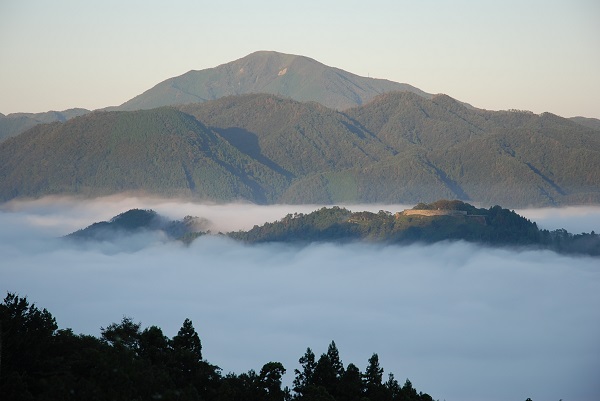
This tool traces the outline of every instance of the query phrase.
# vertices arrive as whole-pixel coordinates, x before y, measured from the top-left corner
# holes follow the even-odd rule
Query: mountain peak
[[[254,93],[267,93],[290,98],[299,101],[314,101],[334,109],[346,109],[364,104],[379,94],[395,91],[409,91],[428,98],[430,95],[410,85],[386,80],[362,77],[340,69],[327,66],[309,57],[262,50],[250,54],[237,60],[204,70],[192,70],[180,76],[168,79],[116,108],[122,110],[150,109],[163,106],[202,102],[217,99],[225,96]]]

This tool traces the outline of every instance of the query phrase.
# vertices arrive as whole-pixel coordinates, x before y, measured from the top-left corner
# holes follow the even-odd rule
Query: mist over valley
[[[404,246],[373,244],[314,244],[300,247],[288,244],[245,245],[223,237],[203,236],[188,246],[161,238],[123,237],[113,245],[101,242],[78,246],[66,243],[58,237],[131,208],[151,208],[174,220],[190,214],[209,220],[214,230],[239,230],[282,218],[286,213],[317,211],[322,205],[304,205],[196,204],[159,198],[114,197],[83,201],[73,198],[51,198],[3,204],[0,210],[0,248],[3,258],[0,279],[3,291],[14,291],[54,314],[60,327],[71,327],[75,333],[98,335],[101,329],[127,315],[144,326],[156,325],[173,337],[185,318],[192,319],[202,341],[204,358],[222,368],[224,373],[257,370],[269,360],[280,361],[288,371],[283,382],[290,384],[299,358],[309,346],[319,355],[333,339],[345,364],[351,362],[363,369],[372,353],[377,352],[386,375],[391,371],[402,384],[406,378],[436,399],[484,400],[543,399],[594,399],[599,390],[594,372],[598,372],[600,279],[597,258],[561,256],[549,251],[522,251],[492,248],[459,242]],[[600,226],[600,209],[588,208],[528,210],[542,228],[557,229],[570,220],[586,232]],[[371,210],[403,210],[407,205],[371,205]],[[346,205],[352,210],[366,210],[363,206]]]

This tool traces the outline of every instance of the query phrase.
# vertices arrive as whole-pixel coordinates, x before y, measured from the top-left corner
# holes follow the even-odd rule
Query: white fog
[[[599,258],[561,256],[548,251],[516,251],[482,247],[461,242],[430,245],[397,246],[316,244],[301,248],[277,244],[249,246],[213,236],[202,237],[188,247],[157,237],[122,238],[118,244],[99,244],[75,247],[56,238],[135,207],[151,208],[176,220],[190,214],[209,219],[213,232],[244,229],[297,212],[309,212],[321,206],[200,205],[191,203],[128,197],[112,197],[90,201],[56,198],[0,205],[0,291],[17,293],[53,313],[60,328],[70,327],[77,333],[99,335],[101,329],[127,315],[144,326],[159,325],[169,337],[174,336],[185,318],[191,318],[201,338],[204,358],[228,372],[259,370],[266,361],[281,361],[287,369],[286,384],[291,384],[295,367],[308,346],[319,356],[334,339],[345,365],[351,362],[364,369],[371,354],[377,352],[386,375],[391,371],[402,384],[407,377],[418,390],[429,393],[434,399],[449,400],[593,400],[600,399],[600,262]],[[600,208],[517,210],[546,229],[565,228],[573,233],[600,231]],[[352,210],[401,210],[412,205],[348,206]]]

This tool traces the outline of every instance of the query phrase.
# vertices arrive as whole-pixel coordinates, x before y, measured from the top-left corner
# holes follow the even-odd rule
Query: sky
[[[318,1],[288,2],[269,0],[213,1],[199,0],[145,1],[1,0],[0,5],[0,113],[39,112],[79,107],[94,109],[121,104],[166,79],[189,71],[209,68],[241,58],[257,50],[270,50],[307,56],[326,64],[360,75],[408,83],[430,93],[444,93],[480,108],[495,110],[515,109],[554,113],[565,117],[580,116],[600,118],[600,4],[597,0],[455,1],[428,0]]]
[[[170,337],[175,335],[186,317],[191,319],[202,340],[204,358],[228,372],[242,373],[271,361],[280,361],[288,371],[283,382],[290,385],[299,359],[310,346],[318,357],[335,340],[344,364],[355,363],[363,372],[372,353],[378,353],[385,378],[390,371],[402,384],[407,377],[419,391],[427,392],[435,399],[451,401],[557,400],[588,401],[600,399],[600,385],[596,377],[600,369],[600,275],[597,258],[560,256],[548,251],[520,251],[482,247],[462,242],[406,246],[312,244],[304,247],[275,244],[249,246],[213,236],[199,238],[190,247],[168,242],[158,235],[137,235],[113,243],[93,243],[82,247],[59,241],[57,237],[122,212],[126,207],[151,207],[175,219],[190,213],[209,219],[217,229],[239,229],[277,219],[298,208],[294,206],[216,205],[130,197],[111,197],[85,201],[58,197],[0,204],[0,292],[14,292],[52,313],[60,328],[71,328],[77,333],[100,335],[100,329],[127,316],[146,327],[157,324]],[[573,225],[586,230],[600,226],[600,207],[530,210],[540,226],[555,229],[574,218]],[[403,205],[378,205],[386,210],[402,209]],[[305,205],[304,213],[319,207]]]

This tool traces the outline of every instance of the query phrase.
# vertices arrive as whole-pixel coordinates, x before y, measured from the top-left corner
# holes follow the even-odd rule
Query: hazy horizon
[[[311,57],[325,64],[357,74],[410,84],[429,93],[443,93],[477,107],[492,110],[521,109],[536,113],[549,112],[565,117],[581,116],[600,118],[600,51],[600,3],[593,0],[506,2],[479,1],[426,2],[378,0],[373,2],[305,2],[298,8],[295,4],[269,1],[201,3],[187,0],[178,0],[166,6],[160,2],[58,1],[6,2],[0,4],[0,47],[5,62],[0,63],[0,113],[59,111],[76,107],[95,109],[119,105],[166,79],[194,70],[206,69],[238,59],[258,50],[270,50]]]
[[[202,340],[204,357],[227,372],[243,373],[272,360],[282,362],[288,372],[283,381],[290,385],[297,362],[308,346],[319,356],[334,339],[345,365],[351,362],[363,369],[372,353],[377,352],[386,375],[391,371],[402,384],[408,377],[416,388],[442,401],[540,399],[595,400],[600,394],[596,374],[600,369],[600,311],[600,275],[597,258],[564,256],[548,251],[496,249],[461,242],[406,246],[313,244],[303,247],[279,244],[245,245],[220,237],[200,237],[189,248],[158,236],[134,236],[111,243],[92,243],[81,247],[56,239],[61,235],[134,207],[150,207],[176,219],[191,212],[211,220],[216,227],[246,228],[262,219],[272,221],[293,210],[307,212],[319,205],[258,206],[245,204],[209,205],[130,197],[113,197],[87,201],[54,197],[34,201],[0,204],[1,291],[15,292],[51,312],[61,328],[72,328],[75,333],[99,335],[101,329],[127,315],[144,326],[158,325],[171,338],[186,318],[191,318]],[[530,210],[541,226],[561,224],[572,218],[578,228],[600,227],[600,207]]]

